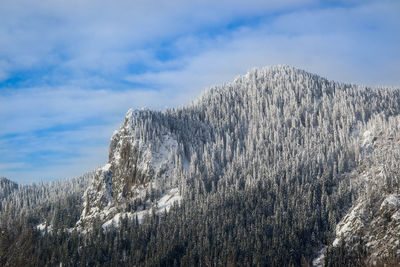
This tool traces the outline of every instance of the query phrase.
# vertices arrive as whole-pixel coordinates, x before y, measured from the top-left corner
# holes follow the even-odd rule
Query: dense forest
[[[337,225],[357,203],[363,203],[371,214],[380,212],[377,207],[387,195],[400,194],[400,90],[391,88],[372,88],[334,82],[291,67],[271,67],[254,70],[230,83],[208,89],[202,96],[186,107],[161,111],[140,110],[128,112],[120,131],[113,136],[110,146],[110,168],[106,171],[95,171],[78,178],[46,184],[18,185],[5,179],[0,179],[0,266],[7,266],[103,266],[309,266],[322,248],[326,251],[322,264],[326,266],[364,266],[370,264],[371,249],[363,238],[341,239],[337,246],[331,245],[337,236]],[[138,166],[148,159],[141,154],[140,146],[159,147],[169,139],[177,141],[176,149],[169,151],[168,159],[170,164],[159,172],[152,170],[141,172]],[[157,212],[153,209],[142,218],[137,213],[155,204],[168,189],[178,187],[182,199],[168,210]],[[98,211],[105,207],[129,213],[133,216],[122,216],[118,225],[104,226],[105,219],[98,213],[91,213],[90,221],[84,217],[87,210]],[[375,264],[400,265],[399,244],[376,258]],[[147,193],[135,195],[131,189],[140,186]],[[393,231],[399,230],[400,221],[389,224]],[[96,196],[105,196],[104,190],[109,190],[108,195],[95,202]],[[390,233],[400,239],[400,232]]]

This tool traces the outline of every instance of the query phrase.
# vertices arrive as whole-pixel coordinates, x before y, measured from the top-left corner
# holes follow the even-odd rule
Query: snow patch
[[[178,188],[173,188],[175,189],[172,189],[160,199],[158,200],[157,204],[158,208],[158,212],[163,212],[161,211],[166,210],[168,213],[169,210],[176,201],[179,204],[181,200],[181,195],[180,197]]]
[[[133,215],[133,213],[127,212],[123,213],[118,213],[111,219],[107,221],[102,225],[103,229],[110,228],[108,227],[113,226],[118,227],[120,223],[121,219],[127,218],[128,219],[132,219]]]
[[[372,135],[371,131],[367,130],[363,133],[362,146],[366,146],[371,144],[373,139],[373,135]]]
[[[380,207],[381,210],[386,209],[390,210],[394,210],[399,208],[399,196],[396,194],[392,194],[390,195],[384,199]]]
[[[39,224],[36,226],[37,230],[41,231],[43,234],[46,230],[46,226],[47,228],[47,232],[51,232],[52,230],[52,229],[51,225],[47,225],[47,224],[48,223],[44,222],[40,224]]]
[[[99,168],[100,170],[104,172],[108,172],[110,169],[111,165],[112,164],[108,163],[103,166],[104,167]]]
[[[142,223],[143,219],[146,215],[150,215],[154,211],[157,213],[161,213],[165,211],[168,212],[175,203],[180,204],[182,197],[180,196],[178,188],[173,188],[165,194],[157,201],[155,206],[145,210],[134,212],[124,212],[115,214],[113,218],[105,222],[102,226],[104,229],[108,228],[112,226],[118,227],[121,221],[121,219],[126,218],[130,220],[137,218],[139,223]]]

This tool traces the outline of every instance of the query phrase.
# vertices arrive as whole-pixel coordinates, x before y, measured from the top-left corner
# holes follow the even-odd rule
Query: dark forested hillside
[[[70,188],[62,183],[15,188],[1,184],[1,208],[0,265],[9,266],[23,265],[52,266],[61,263],[65,266],[300,266],[323,264],[330,266],[363,266],[374,263],[400,264],[400,234],[399,174],[400,144],[400,90],[391,88],[371,88],[334,82],[291,67],[271,67],[254,70],[230,83],[209,89],[195,101],[186,107],[161,112],[146,110],[129,111],[120,129],[112,136],[108,163],[85,178],[74,180]],[[386,239],[385,245],[378,252],[378,241]]]

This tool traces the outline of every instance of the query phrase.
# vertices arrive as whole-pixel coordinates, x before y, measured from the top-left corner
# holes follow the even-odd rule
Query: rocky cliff
[[[179,202],[180,198],[179,193],[176,189],[177,185],[172,178],[172,174],[175,168],[179,168],[175,162],[178,152],[178,144],[175,135],[165,127],[158,125],[154,120],[151,125],[147,123],[152,119],[150,112],[145,110],[128,110],[124,122],[120,129],[113,134],[110,143],[108,163],[97,170],[90,187],[84,193],[84,208],[80,219],[77,223],[77,227],[81,229],[91,225],[96,218],[107,225],[109,221],[122,216],[132,217],[137,215],[142,216],[146,211],[150,212],[154,201],[154,197],[160,200],[170,193],[171,198],[168,204],[172,205],[171,199]],[[129,208],[140,200],[142,204],[133,210]],[[154,195],[157,190],[158,194]]]

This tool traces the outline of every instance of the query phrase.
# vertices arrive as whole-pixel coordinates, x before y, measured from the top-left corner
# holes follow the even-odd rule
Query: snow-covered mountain
[[[292,67],[278,66],[253,70],[229,83],[211,88],[188,106],[164,111],[129,110],[120,128],[111,136],[108,162],[90,175],[88,187],[74,187],[77,194],[63,194],[63,201],[72,209],[64,210],[65,205],[50,204],[52,216],[44,216],[45,212],[31,212],[27,208],[33,198],[37,204],[50,197],[40,198],[37,192],[47,191],[49,187],[43,186],[43,190],[6,197],[3,201],[5,205],[0,218],[20,218],[17,213],[28,217],[34,215],[34,225],[44,232],[48,225],[52,230],[50,235],[43,235],[43,243],[63,247],[68,255],[75,255],[70,264],[82,263],[83,255],[91,260],[88,264],[113,262],[114,265],[178,265],[187,266],[206,265],[281,266],[309,264],[332,266],[344,266],[374,264],[398,264],[400,260],[399,246],[400,124],[400,90],[392,88],[373,88],[335,82]],[[48,253],[39,257],[44,263],[61,257],[50,248]],[[59,235],[59,239],[52,239],[51,235]],[[78,251],[70,246],[77,243]]]

